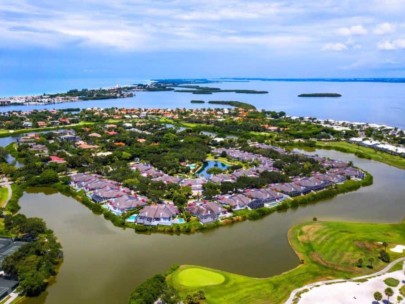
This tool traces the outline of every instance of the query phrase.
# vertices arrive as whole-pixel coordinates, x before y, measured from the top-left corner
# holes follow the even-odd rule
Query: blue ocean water
[[[213,107],[208,104],[191,104],[190,100],[195,99],[206,100],[235,100],[250,103],[261,109],[280,111],[285,111],[288,115],[316,117],[318,118],[384,124],[405,129],[405,84],[400,82],[374,82],[344,81],[276,80],[268,81],[254,80],[253,81],[227,82],[210,83],[206,86],[228,89],[268,90],[269,94],[256,94],[218,93],[210,95],[194,95],[190,93],[160,92],[138,92],[135,97],[126,99],[90,101],[41,106],[1,107],[0,111],[62,108],[71,107],[85,108],[96,107],[104,108],[109,107],[154,108],[194,108]],[[107,80],[81,80],[77,80],[30,83],[27,87],[19,87],[15,83],[13,88],[3,89],[4,83],[0,85],[0,96],[35,94],[64,91],[74,88],[94,88],[112,86],[119,84],[127,84],[144,82],[148,80],[113,79]],[[343,96],[339,98],[300,98],[296,95],[303,93],[339,93]]]

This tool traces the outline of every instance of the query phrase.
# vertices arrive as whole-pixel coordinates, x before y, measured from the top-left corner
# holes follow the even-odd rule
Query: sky
[[[0,80],[4,83],[23,81],[26,85],[31,81],[49,81],[75,79],[141,79],[164,78],[233,77],[307,78],[312,77],[405,77],[405,0],[322,0],[279,1],[263,0],[190,0],[186,1],[166,0],[63,0],[0,0]]]

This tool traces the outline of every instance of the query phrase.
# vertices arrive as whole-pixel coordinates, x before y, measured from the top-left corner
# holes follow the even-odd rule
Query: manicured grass
[[[390,273],[393,272],[398,271],[403,269],[403,265],[402,263],[398,263],[392,267],[389,271]]]
[[[8,189],[6,187],[2,187],[1,189],[0,187],[0,206],[3,207],[4,207],[4,203],[5,203],[8,197]]]
[[[390,247],[405,243],[405,223],[397,224],[340,223],[336,222],[310,222],[293,227],[288,234],[290,243],[303,263],[291,271],[272,277],[262,279],[252,278],[217,270],[194,266],[182,266],[167,278],[169,284],[179,291],[180,295],[184,297],[188,294],[201,290],[205,293],[208,303],[283,303],[294,289],[298,288],[310,283],[322,280],[337,278],[349,278],[374,273],[387,265],[378,259],[379,252],[384,247],[378,242],[387,242]],[[202,269],[222,275],[226,279],[223,283],[214,286],[202,285],[192,288],[189,283],[179,279],[179,274],[189,269]],[[388,251],[392,260],[405,255]],[[355,265],[360,258],[364,260],[364,266],[360,268]],[[369,258],[373,258],[373,268],[367,267]]]
[[[350,143],[346,142],[321,142],[316,142],[316,147],[319,148],[332,149],[337,150],[343,152],[356,154],[360,156],[360,157],[364,157],[390,165],[401,169],[405,169],[405,158],[380,151],[371,148],[365,147]]]
[[[399,290],[401,295],[405,297],[405,285],[403,285]]]
[[[225,281],[225,277],[221,274],[213,271],[195,267],[196,268],[188,268],[181,271],[177,273],[177,278],[176,278],[181,285],[189,287],[196,287],[216,285],[223,283]]]
[[[384,283],[388,286],[393,287],[397,287],[399,285],[400,281],[394,278],[388,278],[384,280]]]

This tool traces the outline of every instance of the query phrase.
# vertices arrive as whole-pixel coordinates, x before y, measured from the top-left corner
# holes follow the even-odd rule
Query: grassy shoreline
[[[373,273],[388,265],[378,259],[379,251],[385,248],[377,242],[388,241],[388,247],[405,243],[405,223],[393,224],[318,222],[309,222],[292,227],[288,233],[289,242],[301,262],[296,268],[269,278],[254,278],[199,266],[184,265],[167,277],[168,284],[174,287],[183,297],[199,290],[204,291],[208,303],[283,303],[294,289],[321,280],[337,278],[350,278]],[[201,269],[225,277],[224,283],[213,285],[186,286],[180,283],[185,280],[184,276],[179,280],[179,274],[186,270],[190,273],[194,269]],[[373,258],[373,264],[371,268],[364,266],[359,268],[356,264],[359,258],[363,259],[365,264],[369,264],[368,259]],[[388,251],[392,260],[405,255]],[[192,277],[193,281],[198,282],[198,278]]]
[[[405,159],[399,156],[376,150],[372,148],[365,147],[355,144],[347,142],[321,142],[317,141],[315,147],[315,148],[335,150],[341,152],[346,153],[350,153],[354,154],[359,157],[373,160],[378,161],[397,168],[405,170]]]

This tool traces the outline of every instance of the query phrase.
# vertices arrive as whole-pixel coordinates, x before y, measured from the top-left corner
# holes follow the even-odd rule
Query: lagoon
[[[68,304],[73,303],[127,303],[129,295],[135,286],[154,274],[165,271],[173,264],[194,264],[216,268],[236,273],[257,277],[266,277],[286,271],[298,265],[299,261],[287,242],[287,232],[292,225],[311,220],[316,217],[320,220],[366,221],[381,222],[398,222],[404,218],[405,204],[403,197],[405,197],[405,171],[379,163],[339,152],[318,150],[318,154],[332,158],[347,161],[353,161],[355,165],[368,171],[374,176],[374,185],[318,203],[279,213],[275,213],[261,220],[253,222],[248,221],[193,235],[172,235],[156,234],[148,235],[136,234],[130,229],[123,230],[115,227],[101,216],[97,216],[76,201],[49,189],[41,189],[25,193],[20,202],[21,212],[29,216],[37,216],[43,218],[61,241],[66,256],[56,281],[40,298],[28,301],[28,303]]]

